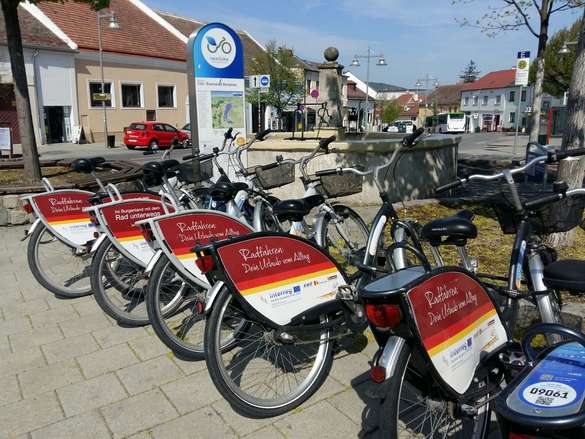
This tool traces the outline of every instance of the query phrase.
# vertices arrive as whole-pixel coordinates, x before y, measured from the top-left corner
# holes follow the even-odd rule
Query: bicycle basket
[[[198,177],[196,178],[193,171],[193,162],[191,161],[180,164],[177,168],[178,172],[178,176],[181,181],[189,183],[197,183],[209,180],[213,177],[213,163],[211,159],[200,162],[200,172]]]
[[[259,166],[255,168],[255,172],[258,179],[259,186],[266,190],[283,186],[294,182],[295,178],[295,165],[292,163],[285,163],[281,164],[275,163],[268,169],[262,169],[265,167]]]
[[[362,192],[363,178],[362,176],[347,172],[340,174],[339,173],[320,176],[321,186],[326,196],[334,198],[348,196]]]
[[[532,232],[537,235],[545,235],[553,233],[566,232],[580,225],[583,220],[583,212],[585,205],[585,200],[580,197],[573,197],[549,204],[537,210],[531,211],[529,219],[532,228]],[[506,184],[502,189],[500,198],[490,201],[498,219],[501,229],[504,234],[515,234],[519,222],[521,218],[516,212],[511,201],[512,196]],[[523,202],[548,194],[552,193],[551,186],[533,185],[522,184],[517,186],[520,197]]]

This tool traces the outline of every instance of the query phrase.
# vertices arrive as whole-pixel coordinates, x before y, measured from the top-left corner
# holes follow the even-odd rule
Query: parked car
[[[176,128],[169,124],[161,122],[136,122],[124,129],[124,143],[128,149],[141,148],[146,148],[154,149],[170,147],[176,139],[181,146],[187,146],[190,137],[187,133]]]

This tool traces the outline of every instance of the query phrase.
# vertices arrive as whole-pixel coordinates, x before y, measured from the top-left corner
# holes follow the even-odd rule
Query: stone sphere
[[[334,62],[338,59],[339,55],[339,52],[337,48],[333,47],[328,47],[324,52],[324,58],[329,62]]]

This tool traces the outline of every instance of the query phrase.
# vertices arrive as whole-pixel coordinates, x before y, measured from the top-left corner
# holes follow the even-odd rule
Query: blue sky
[[[538,40],[526,30],[501,34],[494,38],[487,37],[477,29],[460,26],[455,19],[474,19],[485,13],[490,5],[502,4],[501,0],[475,0],[465,4],[452,5],[452,0],[243,0],[145,0],[153,8],[206,21],[220,21],[237,28],[245,29],[262,43],[273,40],[292,48],[299,56],[317,61],[322,60],[323,49],[332,44],[340,49],[340,62],[360,77],[365,78],[365,66],[357,69],[348,67],[355,52],[364,54],[369,44],[375,51],[385,53],[389,67],[371,67],[371,79],[412,88],[417,79],[428,74],[438,78],[441,84],[455,83],[460,72],[470,59],[475,60],[482,72],[513,67],[517,50],[531,50],[535,55]],[[552,31],[568,25],[578,18],[578,13],[553,14],[551,25]]]

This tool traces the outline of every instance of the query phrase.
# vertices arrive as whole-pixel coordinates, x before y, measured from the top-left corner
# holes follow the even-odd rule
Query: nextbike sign
[[[204,26],[190,36],[188,47],[188,70],[190,110],[190,118],[192,130],[192,139],[194,150],[203,154],[212,152],[213,147],[221,147],[226,129],[233,128],[234,133],[239,132],[240,141],[245,140],[246,132],[245,126],[244,71],[244,57],[243,48],[239,37],[233,29],[221,23],[211,23]]]

